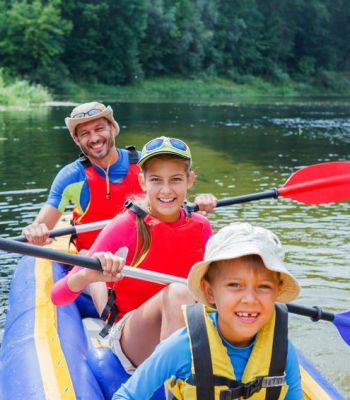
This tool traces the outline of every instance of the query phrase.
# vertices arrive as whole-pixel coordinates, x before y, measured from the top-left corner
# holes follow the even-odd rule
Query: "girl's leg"
[[[185,325],[181,308],[181,304],[187,304],[194,303],[194,299],[186,286],[182,284],[175,283],[168,286],[154,296],[132,313],[126,322],[122,332],[121,342],[121,346],[124,353],[132,363],[136,366],[140,364],[152,353],[159,342],[167,337],[176,330]]]

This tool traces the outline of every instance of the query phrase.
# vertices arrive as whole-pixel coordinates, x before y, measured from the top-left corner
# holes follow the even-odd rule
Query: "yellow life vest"
[[[175,399],[180,400],[225,400],[238,399],[263,400],[281,400],[285,398],[288,388],[285,381],[285,369],[288,346],[288,313],[285,305],[276,304],[275,310],[270,320],[258,333],[241,382],[236,380],[234,369],[225,347],[213,322],[207,314],[216,311],[200,304],[184,305],[184,314],[191,345],[192,361],[191,376],[185,380],[171,378],[167,380],[166,385],[169,400]]]

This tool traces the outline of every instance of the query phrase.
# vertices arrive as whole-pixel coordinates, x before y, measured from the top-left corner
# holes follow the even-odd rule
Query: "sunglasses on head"
[[[183,151],[187,151],[189,150],[187,144],[180,140],[175,138],[157,138],[148,142],[143,148],[147,151],[151,151],[162,147],[167,144],[170,144],[170,146],[177,150]]]
[[[93,116],[98,114],[102,112],[103,112],[103,110],[95,108],[85,112],[79,112],[71,116],[73,117],[70,118],[82,118],[86,116]]]

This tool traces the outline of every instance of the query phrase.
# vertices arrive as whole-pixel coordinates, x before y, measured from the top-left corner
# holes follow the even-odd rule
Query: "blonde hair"
[[[141,262],[143,258],[148,251],[150,247],[151,241],[151,235],[149,227],[145,222],[143,216],[137,215],[137,232],[136,247],[134,256],[131,265],[136,265]],[[143,164],[141,169],[144,176],[146,175],[149,164],[152,160],[160,159],[166,161],[175,159],[183,161],[185,169],[186,174],[188,177],[192,169],[191,168],[191,160],[176,155],[168,154],[159,154],[154,156],[148,160]],[[135,198],[133,201],[141,208],[146,211],[150,208],[145,198]]]
[[[232,264],[233,261],[240,261],[248,263],[252,265],[261,265],[266,268],[264,263],[262,259],[259,255],[254,254],[251,254],[232,259],[226,260],[221,260],[210,263],[208,269],[202,279],[206,280],[211,284],[215,278],[218,274],[221,268]],[[278,283],[282,281],[282,277],[280,272],[275,272]]]

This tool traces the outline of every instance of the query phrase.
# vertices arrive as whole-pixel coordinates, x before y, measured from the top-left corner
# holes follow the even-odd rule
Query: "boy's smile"
[[[254,259],[238,258],[239,259],[221,261],[210,283],[205,280],[202,281],[204,291],[210,303],[215,304],[218,312],[218,321],[220,332],[229,342],[238,347],[245,347],[250,343],[261,328],[268,322],[272,315],[274,310],[274,304],[279,292],[279,283],[277,274],[265,268],[259,258]]]

